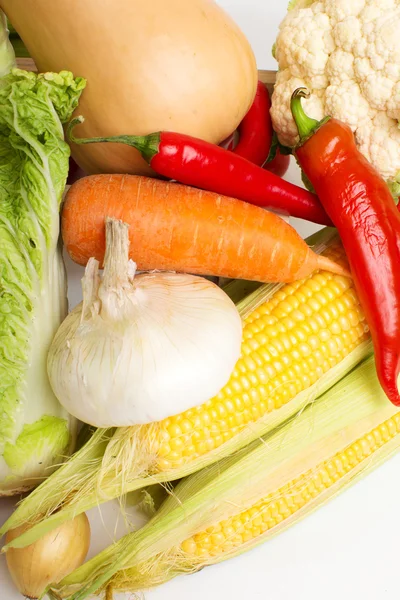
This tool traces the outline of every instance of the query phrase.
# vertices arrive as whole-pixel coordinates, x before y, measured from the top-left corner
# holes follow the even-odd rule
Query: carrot
[[[130,254],[140,270],[164,270],[268,282],[289,282],[306,277],[318,268],[348,276],[347,271],[327,258],[314,253],[292,227],[275,214],[241,201],[182,185],[140,176],[126,175],[94,175],[79,180],[70,187],[65,200],[62,217],[62,233],[65,246],[72,260],[84,266],[91,256],[103,263],[105,248],[105,218],[111,216],[130,224]]]

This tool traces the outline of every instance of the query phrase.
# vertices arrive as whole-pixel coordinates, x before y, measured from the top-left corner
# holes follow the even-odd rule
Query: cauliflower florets
[[[271,113],[274,127],[282,144],[293,147],[298,141],[297,131],[290,109],[290,99],[293,91],[300,86],[310,89],[311,97],[303,102],[308,116],[319,120],[329,115],[346,122],[354,132],[359,149],[390,184],[400,180],[400,0],[294,0],[287,15],[281,24],[275,47],[275,56],[280,66],[273,96]]]

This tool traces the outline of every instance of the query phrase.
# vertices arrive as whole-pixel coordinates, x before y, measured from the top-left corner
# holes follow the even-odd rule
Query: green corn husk
[[[127,494],[126,497],[126,506],[130,506],[134,507],[148,517],[152,517],[159,509],[168,496],[173,493],[174,487],[172,483],[167,482],[164,484],[157,484],[136,490]]]
[[[236,305],[244,299],[262,286],[262,284],[253,281],[235,280],[231,280],[230,282],[222,286],[222,288],[225,292],[232,300]]]
[[[269,432],[300,411],[332,386],[362,360],[372,352],[372,343],[368,340],[361,343],[336,366],[332,368],[317,381],[281,407],[270,412],[243,429],[231,439],[215,449],[188,462],[180,467],[158,472],[153,470],[154,459],[150,443],[157,435],[159,425],[155,424],[145,429],[146,437],[144,443],[141,427],[97,430],[83,448],[79,451],[20,504],[17,509],[0,530],[0,535],[24,523],[29,523],[32,527],[8,546],[23,547],[32,543],[48,532],[76,515],[102,503],[150,485],[178,480],[219,460],[245,446],[260,436]],[[239,311],[244,318],[269,299],[282,285],[262,285],[238,304]],[[324,251],[336,236],[336,230],[327,228],[307,240],[316,252]],[[237,282],[237,286],[242,286],[243,282]]]
[[[152,519],[139,531],[129,534],[86,563],[60,583],[51,587],[53,597],[81,600],[107,587],[109,598],[112,591],[139,591],[161,584],[180,574],[194,572],[204,567],[238,555],[265,541],[308,514],[369,472],[398,449],[400,445],[400,411],[387,400],[379,384],[374,367],[374,358],[370,357],[302,412],[288,421],[271,434],[255,441],[245,448],[205,469],[184,479],[175,489]],[[219,523],[235,516],[237,528],[237,516],[256,506],[265,498],[271,499],[275,506],[283,499],[288,499],[293,511],[280,519],[266,531],[227,551],[205,556],[190,554],[185,550],[185,541]],[[292,496],[322,473],[322,483],[298,510],[293,509]],[[335,466],[336,471],[327,467],[328,461]],[[255,516],[260,520],[261,509]],[[342,472],[337,464],[344,466]]]

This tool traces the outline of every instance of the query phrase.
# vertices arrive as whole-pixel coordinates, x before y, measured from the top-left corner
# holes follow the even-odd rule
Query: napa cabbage
[[[13,51],[8,39],[4,15],[0,10],[0,496],[31,488],[51,472],[51,468],[60,463],[71,449],[76,425],[54,396],[47,377],[46,363],[48,349],[55,333],[67,312],[66,277],[59,238],[60,228],[60,207],[68,173],[70,150],[64,139],[63,124],[70,120],[86,82],[68,72],[37,74],[15,68]]]

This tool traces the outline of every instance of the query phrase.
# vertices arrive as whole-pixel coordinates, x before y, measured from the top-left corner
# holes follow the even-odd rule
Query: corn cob
[[[82,600],[107,586],[109,592],[116,591],[134,592],[158,585],[182,573],[189,573],[237,555],[263,542],[305,516],[367,473],[396,451],[400,445],[400,411],[388,402],[376,377],[373,358],[371,356],[299,415],[289,420],[273,434],[256,441],[233,455],[183,480],[175,489],[148,524],[136,533],[129,534],[84,565],[51,589],[55,597]]]
[[[263,285],[238,305],[244,322],[242,353],[229,382],[217,396],[200,406],[160,422],[145,426],[96,431],[88,443],[28,497],[0,530],[1,534],[26,522],[39,523],[11,543],[16,547],[29,544],[66,520],[102,502],[153,483],[179,479],[230,454],[274,428],[299,411],[330,387],[372,351],[368,330],[351,279],[319,271],[303,281],[288,285]],[[314,247],[340,264],[346,265],[344,251],[334,231],[328,229],[309,240]]]

